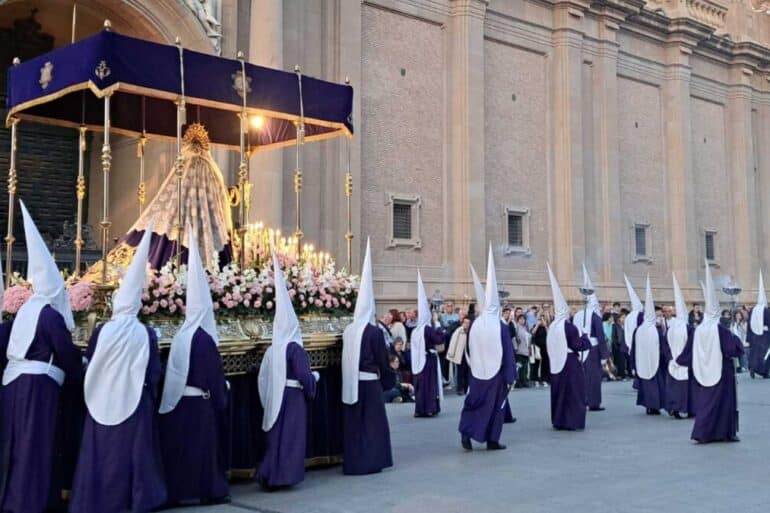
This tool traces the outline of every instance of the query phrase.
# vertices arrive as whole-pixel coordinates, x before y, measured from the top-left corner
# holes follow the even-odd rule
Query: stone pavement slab
[[[256,484],[235,485],[232,505],[188,509],[197,513],[242,513],[252,511],[267,513],[418,513],[425,512],[458,513],[597,513],[606,512],[749,513],[767,511],[770,495],[768,456],[770,452],[770,380],[751,380],[742,374],[739,381],[739,406],[741,410],[741,443],[698,446],[688,440],[693,421],[646,416],[643,409],[635,406],[635,395],[629,382],[603,385],[605,412],[589,412],[585,432],[556,432],[549,423],[549,393],[547,389],[514,390],[510,398],[518,423],[504,427],[502,442],[508,444],[508,450],[489,453],[480,448],[469,454],[461,451],[457,429],[462,399],[448,394],[442,414],[436,419],[413,419],[413,405],[388,405],[396,467],[377,475],[354,477],[342,476],[340,466],[308,472],[304,483],[291,490],[269,493],[261,492]]]

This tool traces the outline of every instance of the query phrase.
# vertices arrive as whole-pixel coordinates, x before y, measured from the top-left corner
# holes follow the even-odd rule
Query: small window
[[[507,243],[506,255],[510,255],[515,254],[528,256],[531,254],[530,241],[530,210],[527,208],[520,208],[506,207],[503,226],[505,231],[503,235]]]
[[[395,202],[393,205],[393,238],[398,239],[412,239],[412,205],[404,203]]]
[[[523,225],[524,223],[522,214],[508,212],[508,245],[512,248],[521,248],[524,244],[524,240]]]
[[[712,231],[705,231],[705,255],[707,260],[711,262],[716,261],[716,232]]]
[[[392,248],[400,246],[406,246],[415,249],[421,248],[420,227],[420,219],[421,197],[418,195],[388,193],[386,202],[388,219],[388,242],[387,247]]]
[[[637,257],[648,257],[647,240],[647,226],[636,224],[634,230],[634,235],[635,253]]]

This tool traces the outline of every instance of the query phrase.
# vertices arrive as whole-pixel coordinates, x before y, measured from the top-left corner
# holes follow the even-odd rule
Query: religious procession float
[[[111,296],[145,231],[152,230],[150,265],[141,315],[158,332],[163,357],[184,317],[188,231],[194,232],[207,271],[218,322],[219,347],[231,387],[231,464],[233,477],[250,477],[262,456],[261,408],[257,388],[257,371],[264,351],[270,343],[274,301],[271,255],[275,250],[285,273],[294,307],[302,321],[303,339],[314,369],[321,374],[316,398],[309,412],[307,465],[336,463],[341,453],[341,334],[354,308],[358,278],[350,273],[352,234],[350,228],[351,173],[348,166],[344,187],[348,202],[347,265],[339,271],[332,258],[304,241],[301,226],[302,148],[306,143],[339,137],[352,138],[352,87],[304,76],[298,67],[293,73],[251,65],[239,54],[236,61],[186,50],[180,44],[164,45],[113,33],[107,21],[102,32],[26,62],[15,61],[8,74],[8,113],[6,122],[11,131],[11,142],[4,312],[12,316],[31,295],[30,283],[13,271],[14,225],[17,176],[17,129],[20,122],[45,123],[77,129],[80,138],[78,178],[71,191],[77,198],[75,265],[67,280],[71,305],[79,323],[73,338],[84,347],[97,323],[110,317]],[[296,147],[294,182],[296,202],[296,230],[287,236],[260,223],[249,224],[251,177],[250,154],[288,146]],[[137,139],[139,218],[117,244],[110,244],[111,212],[110,208],[111,140],[113,133]],[[101,161],[104,197],[101,214],[102,257],[98,263],[82,270],[83,204],[86,194],[84,167],[87,132],[102,132]],[[176,142],[176,159],[155,197],[145,206],[145,145],[164,140]],[[213,145],[239,151],[238,184],[229,191],[210,150]],[[63,421],[63,429],[77,423]]]

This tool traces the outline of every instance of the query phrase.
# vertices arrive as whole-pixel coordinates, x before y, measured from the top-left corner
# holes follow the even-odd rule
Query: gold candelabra
[[[245,266],[259,268],[269,262],[273,251],[298,263],[303,264],[307,263],[316,268],[324,267],[333,262],[330,254],[322,251],[317,251],[313,244],[301,244],[294,235],[287,237],[282,235],[281,231],[266,227],[262,222],[248,224],[244,232],[242,252],[244,258]]]

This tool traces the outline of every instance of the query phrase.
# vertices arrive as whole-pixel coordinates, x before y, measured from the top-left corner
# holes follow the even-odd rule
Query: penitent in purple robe
[[[601,407],[602,399],[602,386],[603,368],[602,361],[609,357],[609,351],[602,324],[601,316],[593,312],[591,323],[590,337],[597,340],[597,345],[592,345],[583,366],[586,383],[586,402],[588,407],[595,410]]]
[[[590,342],[586,336],[580,336],[578,329],[568,320],[564,325],[565,333],[567,341],[568,351],[565,364],[560,373],[551,373],[551,418],[553,427],[558,430],[581,430],[585,428],[586,406],[585,379],[578,352],[589,350]]]
[[[382,331],[371,325],[366,325],[362,336],[359,371],[379,374],[380,380],[373,381],[358,381],[358,402],[352,405],[343,404],[343,433],[344,449],[343,472],[348,475],[360,475],[376,473],[393,465],[389,427],[382,391],[392,389],[395,385],[396,377],[388,362],[388,352]]]
[[[307,442],[307,402],[315,398],[316,382],[311,370],[308,356],[303,347],[294,342],[287,344],[286,353],[287,362],[285,378],[299,381],[303,388],[285,387],[280,411],[274,425],[266,434],[264,456],[257,473],[258,478],[272,487],[292,486],[303,481],[305,472],[304,466]]]
[[[499,442],[506,417],[509,411],[507,398],[510,386],[516,381],[517,375],[512,343],[508,327],[500,322],[500,342],[503,348],[501,366],[497,374],[490,379],[484,380],[475,378],[471,373],[470,377],[468,394],[465,399],[459,425],[459,430],[463,438],[470,438],[480,443],[489,442]],[[471,360],[473,355],[468,348]]]
[[[695,415],[691,403],[691,391],[692,386],[693,376],[691,365],[688,369],[688,380],[678,380],[674,378],[668,370],[668,366],[666,366],[666,379],[665,402],[664,408],[670,412],[686,413],[690,415]],[[692,338],[695,330],[688,326],[688,335],[686,345],[691,344]]]
[[[770,308],[764,308],[764,330],[762,335],[755,335],[751,329],[748,329],[747,337],[747,341],[749,345],[748,365],[749,371],[766,378],[770,377],[770,365],[768,361],[765,357],[770,349],[770,331],[767,330],[770,325]]]
[[[41,513],[46,511],[50,493],[56,423],[60,386],[48,375],[21,375],[0,390],[0,442],[2,449],[0,453],[0,512]],[[61,315],[50,306],[45,306],[40,313],[35,335],[26,355],[27,360],[50,362],[53,355],[52,364],[65,372],[67,381],[81,381],[83,373],[82,358],[80,351],[75,345]],[[5,356],[10,334],[10,329],[3,330],[0,351]]]
[[[743,347],[741,341],[726,329],[720,325],[719,329],[720,347],[723,359],[721,378],[716,385],[709,387],[703,387],[693,376],[692,403],[696,416],[691,438],[696,441],[702,443],[737,440],[738,423],[737,392],[734,363],[732,359],[740,357],[743,353]],[[677,363],[692,367],[693,338],[690,338],[683,352],[677,359]]]
[[[209,398],[183,396],[173,411],[160,415],[161,446],[169,503],[197,500],[210,501],[226,498],[230,493],[226,474],[229,469],[229,452],[227,431],[228,393],[221,356],[213,339],[206,331],[199,327],[193,336],[191,341],[189,369],[186,384],[208,392]]]
[[[671,358],[670,348],[666,339],[659,328],[657,328],[659,341],[659,361],[656,373],[651,379],[642,379],[637,374],[637,399],[636,404],[652,410],[656,410],[665,409],[666,403],[666,377],[668,374],[668,362]],[[634,333],[634,341],[631,352],[631,361],[634,369],[636,369],[635,363],[636,347],[636,340],[637,329]]]
[[[118,425],[108,426],[97,423],[89,413],[86,418],[80,452],[75,474],[70,511],[74,513],[140,512],[150,511],[166,502],[166,492],[163,476],[158,434],[156,428],[157,392],[161,374],[161,363],[155,331],[147,327],[150,348],[144,387],[138,406],[131,416]],[[86,357],[91,358],[94,353],[102,325],[94,331],[89,343]]]
[[[439,362],[435,347],[445,343],[445,338],[443,330],[427,326],[424,329],[426,359],[422,372],[413,375],[413,383],[415,391],[415,416],[432,416],[437,414],[441,411],[440,404],[439,375]]]

